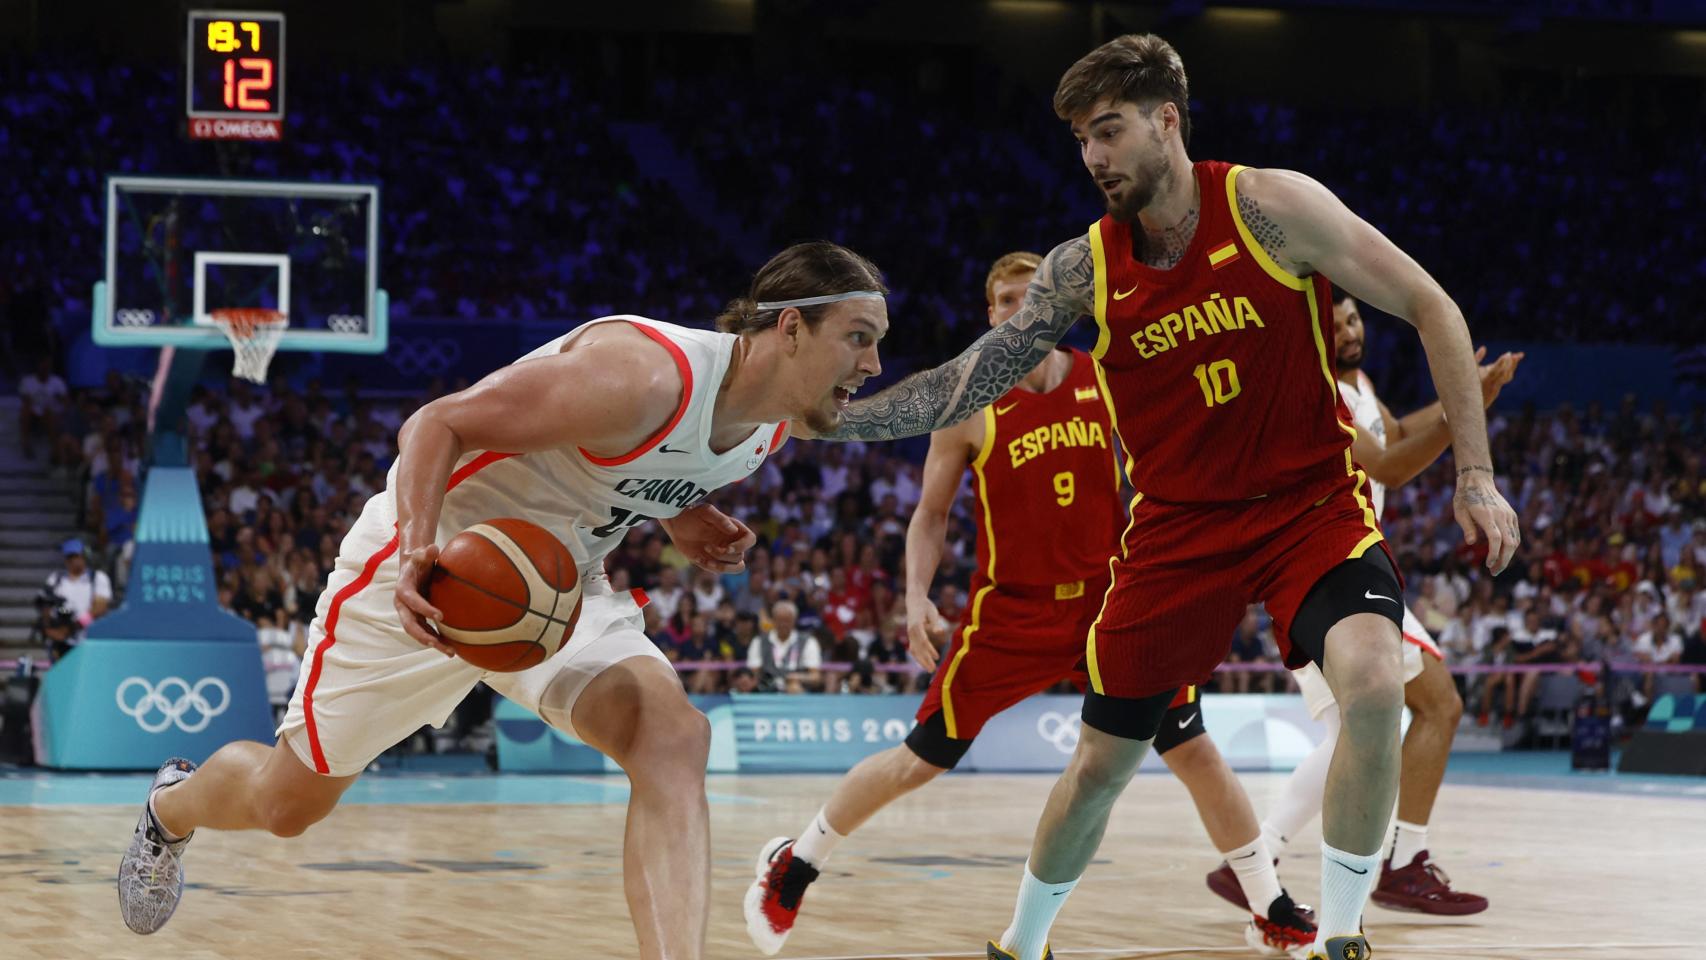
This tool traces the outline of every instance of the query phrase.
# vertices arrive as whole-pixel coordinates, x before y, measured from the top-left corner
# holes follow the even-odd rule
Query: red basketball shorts
[[[972,601],[957,628],[916,716],[920,724],[940,710],[949,739],[972,740],[993,715],[1064,680],[1085,681],[1086,637],[1100,609],[1109,579],[1106,573],[1084,581],[1043,586],[996,585],[974,580]]]
[[[1288,632],[1293,618],[1314,584],[1332,568],[1373,548],[1386,549],[1368,495],[1366,479],[1360,472],[1326,484],[1311,484],[1253,500],[1223,504],[1171,504],[1140,497],[1113,569],[1113,585],[1088,642],[1087,664],[1093,691],[1111,697],[1138,698],[1205,681],[1228,654],[1235,629],[1249,603],[1264,602],[1275,623],[1276,637],[1288,667],[1297,668],[1308,662],[1308,655],[1292,646]]]

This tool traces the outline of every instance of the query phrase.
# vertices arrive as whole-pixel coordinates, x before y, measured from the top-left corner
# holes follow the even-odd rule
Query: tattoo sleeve
[[[1271,257],[1282,257],[1287,241],[1285,234],[1276,222],[1263,213],[1259,205],[1252,197],[1240,192],[1237,198],[1240,216],[1256,240]]]
[[[963,421],[1007,392],[1043,360],[1079,317],[1092,311],[1094,300],[1094,263],[1087,236],[1081,236],[1056,247],[1042,262],[1016,315],[985,334],[955,358],[939,366],[909,376],[874,395],[851,403],[843,414],[841,426],[824,440],[884,440],[924,434]]]

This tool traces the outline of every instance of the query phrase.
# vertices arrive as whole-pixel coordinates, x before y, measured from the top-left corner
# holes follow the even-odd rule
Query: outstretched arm
[[[924,434],[961,422],[1008,391],[1045,358],[1079,317],[1094,310],[1094,264],[1087,235],[1056,246],[1041,264],[1016,315],[978,339],[960,355],[942,365],[912,375],[866,399],[855,401],[843,412],[841,426],[824,440],[883,440]]]
[[[1456,517],[1470,544],[1485,536],[1489,547],[1488,566],[1496,575],[1509,563],[1520,537],[1517,518],[1496,488],[1473,348],[1465,320],[1455,303],[1425,270],[1370,224],[1358,217],[1321,184],[1294,171],[1245,170],[1237,184],[1240,213],[1270,255],[1297,266],[1299,274],[1319,271],[1360,299],[1413,324],[1420,335],[1449,427],[1458,473]]]
[[[1387,444],[1382,449],[1366,431],[1359,431],[1353,443],[1353,455],[1372,478],[1392,488],[1408,482],[1428,467],[1451,445],[1451,434],[1440,403],[1436,402],[1400,420],[1392,417],[1384,404],[1380,404],[1381,416],[1386,420]],[[1492,363],[1479,367],[1483,406],[1489,409],[1504,385],[1511,380],[1524,354],[1505,353]],[[1485,347],[1476,352],[1477,362],[1484,356]]]

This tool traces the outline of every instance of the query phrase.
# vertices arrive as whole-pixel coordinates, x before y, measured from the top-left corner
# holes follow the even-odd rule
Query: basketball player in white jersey
[[[1437,646],[1416,615],[1405,607],[1402,633],[1405,701],[1413,717],[1403,741],[1397,820],[1392,844],[1383,860],[1382,876],[1371,899],[1390,908],[1445,915],[1466,915],[1486,910],[1487,898],[1452,889],[1443,871],[1433,864],[1427,851],[1427,826],[1444,774],[1463,705]],[[1356,299],[1336,288],[1333,312],[1339,388],[1358,429],[1351,453],[1371,479],[1372,499],[1377,516],[1383,511],[1385,490],[1408,482],[1432,464],[1449,446],[1451,437],[1438,402],[1398,419],[1379,401],[1367,375],[1360,369],[1364,356],[1364,328]],[[1313,717],[1327,726],[1328,736],[1294,771],[1281,798],[1262,826],[1270,847],[1277,854],[1299,829],[1321,811],[1328,766],[1339,729],[1338,708],[1318,665],[1311,664],[1294,672]],[[1480,369],[1483,402],[1489,408],[1513,375],[1524,355],[1507,353]]]
[[[683,553],[708,570],[739,570],[753,533],[702,502],[711,491],[754,473],[790,429],[830,433],[853,391],[880,370],[876,346],[888,328],[883,281],[875,266],[846,248],[822,242],[790,246],[758,271],[748,297],[731,302],[712,333],[622,314],[587,323],[461,392],[424,405],[403,427],[387,488],[372,497],[344,543],[319,605],[299,683],[274,745],[240,741],[221,748],[202,767],[172,759],[158,772],[118,878],[122,914],[133,931],[150,934],[168,920],[182,895],[182,850],[195,829],[262,829],[291,838],[325,817],[369,762],[422,725],[439,725],[480,680],[616,760],[632,780],[624,863],[625,888],[643,959],[695,960],[702,957],[708,908],[709,827],[704,777],[709,741],[708,720],[690,705],[674,670],[644,634],[639,591],[613,593],[602,560],[633,524],[657,518]],[[584,602],[572,639],[550,660],[521,673],[488,674],[454,657],[432,628],[442,615],[420,594],[441,545],[475,522],[510,515],[541,525],[568,545],[580,561]]]

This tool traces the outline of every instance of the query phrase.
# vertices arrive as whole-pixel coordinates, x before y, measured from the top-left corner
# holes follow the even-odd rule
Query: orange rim
[[[211,315],[215,322],[228,330],[232,336],[244,339],[251,338],[258,328],[287,324],[287,316],[278,310],[262,308],[226,308],[212,311]]]

